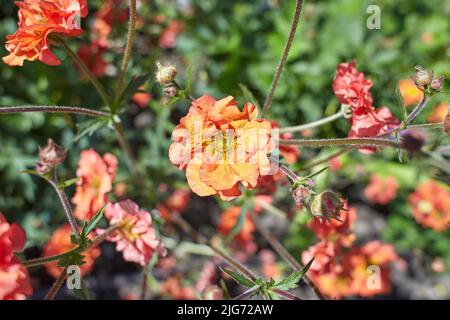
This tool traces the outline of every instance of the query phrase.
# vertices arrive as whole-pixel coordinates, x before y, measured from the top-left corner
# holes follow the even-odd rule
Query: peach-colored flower
[[[122,252],[123,256],[126,261],[134,262],[146,266],[154,254],[158,253],[163,256],[167,253],[153,226],[151,214],[148,212],[139,208],[137,204],[130,200],[126,200],[118,203],[108,203],[105,212],[105,216],[111,225],[115,225],[119,228],[107,239],[116,243],[116,250]]]
[[[365,187],[364,193],[371,203],[375,203],[383,205],[386,205],[392,201],[396,197],[398,188],[399,186],[395,177],[391,176],[383,178],[376,174],[373,174],[371,178],[370,182],[366,188]]]
[[[78,164],[77,175],[78,178],[76,192],[71,201],[76,205],[74,214],[79,219],[84,220],[88,220],[94,216],[106,203],[108,199],[108,195],[112,190],[112,184],[115,177],[115,172],[118,164],[117,159],[114,155],[107,153],[102,157],[92,149],[81,151],[80,159]]]
[[[410,194],[408,199],[414,217],[416,221],[426,227],[428,227],[440,232],[448,229],[450,225],[450,194],[449,189],[434,181],[430,180],[420,184],[413,193]]]
[[[306,265],[310,260],[314,258],[314,260],[309,270],[310,273],[317,274],[323,274],[332,271],[332,264],[334,259],[337,254],[339,247],[332,242],[325,240],[323,240],[310,247],[307,250],[303,251],[301,256],[302,262]]]
[[[231,200],[241,195],[240,185],[249,188],[254,188],[260,175],[268,175],[272,169],[267,154],[272,152],[274,147],[271,138],[271,125],[269,121],[257,118],[257,108],[248,102],[241,112],[237,106],[237,102],[231,96],[217,101],[212,96],[204,95],[193,102],[187,115],[180,120],[180,124],[176,127],[172,135],[173,142],[170,148],[169,153],[170,161],[180,169],[185,170],[188,183],[192,191],[201,196],[206,196],[218,194],[223,200]]]
[[[4,217],[2,213],[0,213],[0,300],[23,300],[27,296],[32,294],[32,289],[26,267],[23,266],[18,258],[13,254],[16,252],[20,252],[23,250],[26,240],[25,232],[16,223],[9,224]]]
[[[25,0],[15,2],[19,8],[18,17],[19,15],[18,30],[13,34],[7,36],[6,49],[11,53],[2,60],[10,66],[22,66],[25,60],[32,61],[38,60],[49,65],[58,65],[62,62],[50,51],[50,41],[49,37],[54,34],[69,37],[80,36],[83,32],[78,22],[79,18],[87,16],[87,4],[86,0]]]
[[[407,107],[413,105],[414,105],[420,102],[423,96],[423,92],[417,88],[412,79],[401,79],[403,80],[399,80],[398,85],[400,91],[403,99],[403,104]]]
[[[135,103],[141,108],[145,108],[148,107],[149,104],[152,99],[152,95],[150,93],[144,92],[138,92],[132,96],[131,100]]]
[[[46,257],[61,254],[66,252],[76,247],[76,245],[71,242],[72,227],[68,224],[65,224],[54,231],[49,241],[45,245],[43,249],[43,256]],[[84,261],[86,263],[80,266],[80,271],[82,275],[86,275],[92,271],[96,258],[100,256],[101,252],[100,248],[96,247],[84,252],[83,251]],[[53,277],[58,278],[63,270],[64,268],[58,266],[57,262],[45,264],[46,271]]]
[[[430,114],[427,119],[429,123],[436,123],[443,122],[445,119],[449,111],[450,107],[448,103],[444,102],[442,102],[435,106]]]
[[[353,232],[353,227],[357,217],[356,209],[352,207],[348,207],[346,202],[343,209],[339,211],[338,217],[341,221],[335,219],[331,219],[328,221],[322,221],[318,218],[314,217],[308,224],[308,228],[312,230],[319,239],[329,240],[330,241],[346,247],[351,246],[355,239],[355,236]]]
[[[241,207],[233,206],[228,208],[222,213],[218,227],[218,231],[222,234],[226,236],[230,235],[233,229],[236,225],[241,214]],[[242,244],[245,244],[253,241],[253,232],[255,231],[255,227],[251,217],[247,214],[244,221],[240,231],[235,235],[234,240],[235,240]]]

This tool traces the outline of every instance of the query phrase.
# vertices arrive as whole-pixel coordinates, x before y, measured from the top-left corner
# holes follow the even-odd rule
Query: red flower
[[[152,257],[154,253],[158,253],[163,256],[167,253],[153,226],[151,214],[148,212],[139,208],[137,204],[130,200],[126,200],[118,203],[108,203],[105,212],[105,216],[111,225],[117,225],[118,229],[112,235],[108,237],[108,240],[116,243],[116,250],[122,252],[123,256],[126,261],[135,262],[142,266],[146,266]]]
[[[372,86],[372,81],[365,78],[363,73],[356,70],[356,62],[353,61],[349,63],[342,63],[337,66],[335,79],[333,85],[333,89],[335,94],[341,103],[348,105],[354,110],[358,108],[369,108],[372,104],[372,97],[369,91]]]
[[[81,45],[77,51],[78,57],[82,60],[92,73],[94,76],[99,78],[104,76],[106,72],[107,64],[104,58],[104,53],[106,52],[106,48],[102,46],[97,42],[92,42],[90,43]]]
[[[395,118],[387,107],[382,107],[375,109],[371,108],[359,108],[353,111],[352,117],[350,118],[351,128],[348,135],[350,138],[354,138],[375,137],[384,133],[398,125],[399,123],[398,119]]]
[[[419,185],[414,192],[409,195],[409,202],[414,217],[416,221],[426,227],[429,227],[440,232],[448,229],[450,222],[450,193],[448,189],[434,181],[430,180]]]
[[[180,21],[176,20],[172,20],[169,24],[169,26],[161,33],[159,41],[161,47],[165,49],[169,49],[174,48],[176,43],[176,39],[179,33],[181,33],[184,29],[184,24]]]
[[[66,252],[77,247],[71,241],[72,228],[69,224],[65,224],[54,231],[50,239],[46,244],[43,249],[43,256],[46,257],[61,254]],[[85,275],[91,272],[93,268],[96,258],[100,256],[101,252],[100,248],[97,247],[83,252],[84,260],[85,264],[81,265],[80,268],[81,275]],[[64,268],[58,266],[57,262],[45,264],[46,271],[53,277],[58,278],[63,270]]]
[[[25,246],[26,238],[25,232],[16,223],[9,224],[0,212],[0,300],[21,300],[32,294],[32,288],[30,284],[29,276],[26,268],[21,264],[19,259],[14,254],[14,252],[21,252]]]
[[[92,30],[93,38],[96,41],[101,45],[105,47],[109,47],[109,43],[108,39],[112,31],[113,24],[118,24],[126,22],[128,19],[129,14],[127,9],[123,7],[124,0],[105,0],[102,7],[95,13],[95,17]]]
[[[232,206],[227,209],[222,213],[218,227],[218,231],[226,236],[230,235],[236,225],[241,214],[241,208],[236,206]],[[244,221],[240,231],[235,235],[234,240],[243,245],[253,241],[253,233],[255,230],[255,226],[252,220],[248,214],[247,214]]]
[[[94,216],[107,202],[108,194],[112,189],[112,184],[115,177],[115,172],[118,164],[117,159],[114,155],[107,153],[102,157],[92,149],[90,149],[81,152],[77,173],[78,178],[76,192],[71,201],[76,205],[74,214],[79,219],[84,220],[88,220]]]
[[[387,177],[383,179],[379,176],[377,174],[373,174],[370,181],[369,185],[365,188],[364,192],[369,201],[373,203],[377,203],[382,205],[386,205],[392,201],[396,197],[398,188],[399,187],[396,178],[392,176]]]
[[[50,41],[49,36],[55,34],[70,37],[82,35],[83,31],[78,23],[79,17],[87,17],[87,4],[86,0],[26,0],[15,2],[19,8],[18,17],[19,15],[18,30],[13,34],[7,36],[6,49],[11,53],[2,60],[10,66],[22,66],[25,60],[32,61],[38,60],[46,64],[54,66],[61,63],[57,57],[50,50]]]
[[[309,271],[314,274],[323,274],[331,271],[332,265],[334,259],[337,254],[338,246],[331,242],[326,240],[323,240],[310,247],[307,250],[303,251],[301,256],[302,262],[306,265],[313,257],[314,259]]]

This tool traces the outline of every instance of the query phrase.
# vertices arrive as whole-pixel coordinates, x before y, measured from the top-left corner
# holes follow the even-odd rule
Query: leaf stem
[[[349,146],[356,145],[362,147],[389,146],[398,148],[400,146],[397,142],[386,139],[378,138],[336,138],[334,139],[280,139],[279,141],[280,145],[297,145],[307,147],[326,147]]]
[[[270,89],[264,104],[262,113],[260,117],[264,117],[268,111],[272,103],[273,97],[279,82],[282,73],[285,65],[287,61],[288,55],[292,45],[297,28],[303,5],[303,0],[296,0],[296,6],[294,16],[291,25],[290,31],[284,48],[279,62],[276,69],[271,85]]]
[[[9,107],[0,107],[0,114],[7,114],[24,113],[33,112],[56,113],[77,114],[84,115],[94,117],[108,117],[109,113],[104,112],[95,110],[78,107],[64,106],[13,106]]]

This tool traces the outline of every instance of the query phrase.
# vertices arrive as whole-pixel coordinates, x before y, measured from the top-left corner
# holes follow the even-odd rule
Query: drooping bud
[[[48,139],[47,146],[41,149],[39,146],[39,160],[36,165],[36,169],[38,173],[44,174],[48,173],[53,168],[54,168],[65,160],[67,155],[67,151],[62,147],[56,144],[52,139]]]
[[[445,78],[444,76],[440,76],[440,77],[433,79],[433,80],[430,85],[430,88],[436,92],[438,92],[442,89],[444,80]]]
[[[315,192],[312,190],[307,186],[303,185],[299,185],[299,186],[292,190],[292,195],[297,206],[301,209],[308,205],[310,203]]]
[[[178,92],[178,88],[175,84],[171,83],[165,85],[163,91],[164,95],[170,98],[176,96]]]
[[[433,72],[425,69],[421,66],[419,65],[415,67],[416,72],[412,78],[416,86],[420,89],[424,91],[425,91],[428,86],[430,85],[433,80]]]
[[[415,153],[420,151],[422,147],[426,142],[427,137],[424,131],[419,129],[412,129],[401,133],[401,147],[406,150],[412,153]]]
[[[336,220],[341,221],[339,215],[340,211],[344,209],[344,205],[345,203],[340,196],[340,195],[334,192],[327,190],[319,194],[314,197],[310,205],[310,208],[312,215],[320,219],[324,218],[328,221],[332,218]]]
[[[169,84],[173,82],[175,79],[177,72],[176,68],[174,66],[170,65],[165,66],[163,65],[158,61],[157,63],[156,61],[157,71],[155,77],[156,77],[156,81],[163,85]]]

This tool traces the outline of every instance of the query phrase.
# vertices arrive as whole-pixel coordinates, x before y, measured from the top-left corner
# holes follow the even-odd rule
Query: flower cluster
[[[86,0],[26,0],[15,2],[19,8],[18,17],[19,15],[18,30],[13,34],[7,36],[6,49],[11,53],[2,60],[10,66],[22,66],[25,61],[34,61],[38,60],[46,64],[54,66],[61,63],[57,57],[50,51],[51,39],[52,35],[57,35],[69,37],[80,36],[83,32],[80,25],[80,17],[87,17],[88,9]]]
[[[130,200],[127,200],[116,203],[108,203],[105,212],[105,216],[111,226],[118,227],[108,238],[108,240],[116,243],[116,250],[122,252],[123,256],[126,261],[134,262],[143,266],[147,266],[154,253],[159,253],[162,257],[167,253],[152,224],[152,218],[150,213],[139,208],[137,204]],[[105,231],[99,230],[99,234]]]
[[[385,294],[390,292],[390,263],[399,259],[391,245],[383,244],[378,241],[373,241],[357,247],[352,246],[355,239],[352,229],[356,218],[356,210],[352,208],[348,211],[342,210],[340,216],[342,222],[334,220],[324,223],[314,220],[309,223],[309,227],[321,241],[310,247],[302,253],[302,261],[306,264],[314,257],[314,261],[309,270],[310,277],[323,294],[338,299],[350,296],[359,296],[368,297],[379,294]],[[371,267],[375,267],[379,271],[372,284],[369,280]]]
[[[16,224],[9,224],[6,220],[2,213],[0,213],[0,300],[21,300],[32,294],[32,289],[28,273],[25,267],[21,263],[19,259],[13,254],[16,252],[21,252],[25,245],[26,239],[25,232]]]
[[[112,189],[112,184],[115,178],[115,174],[118,164],[117,159],[114,155],[107,153],[102,157],[92,149],[81,151],[80,159],[78,164],[77,175],[78,178],[76,192],[71,201],[76,205],[74,214],[78,219],[87,220],[91,218],[105,205],[108,200],[108,195]]]
[[[409,203],[411,207],[412,213],[416,221],[426,227],[431,228],[439,232],[446,230],[450,227],[450,192],[448,188],[434,181],[430,180],[422,183],[418,185],[415,191],[409,195]]]
[[[270,174],[271,166],[268,155],[274,148],[271,136],[271,122],[261,119],[257,119],[257,109],[252,103],[246,103],[242,112],[237,106],[237,102],[231,96],[217,101],[212,96],[204,95],[193,102],[187,115],[180,120],[180,124],[176,127],[172,135],[173,144],[170,146],[169,155],[171,162],[179,168],[186,171],[187,180],[192,191],[201,196],[206,196],[218,194],[223,200],[231,200],[241,195],[240,185],[249,188],[254,188],[260,176]]]
[[[71,238],[72,230],[70,224],[65,224],[60,227],[54,231],[50,239],[46,244],[43,249],[43,256],[46,257],[57,255],[67,252],[75,248],[77,246],[71,242]],[[101,250],[97,247],[96,247],[83,252],[84,259],[83,257],[84,264],[80,265],[80,269],[81,275],[84,275],[90,273],[94,265],[96,258],[100,256]],[[45,267],[48,273],[55,278],[59,277],[64,268],[58,266],[58,262],[56,261],[51,263],[46,264]]]
[[[370,90],[372,86],[371,80],[365,79],[364,74],[356,70],[356,63],[354,61],[349,63],[343,63],[338,65],[333,86],[334,93],[341,103],[348,105],[352,111],[352,115],[350,119],[351,128],[348,135],[351,138],[375,137],[385,133],[392,128],[398,125],[399,121],[393,116],[387,107],[382,107],[375,109],[372,104],[373,100]]]
[[[390,203],[396,197],[399,186],[395,177],[390,176],[383,178],[376,174],[373,174],[371,178],[370,182],[365,189],[364,193],[371,203],[386,205]]]

